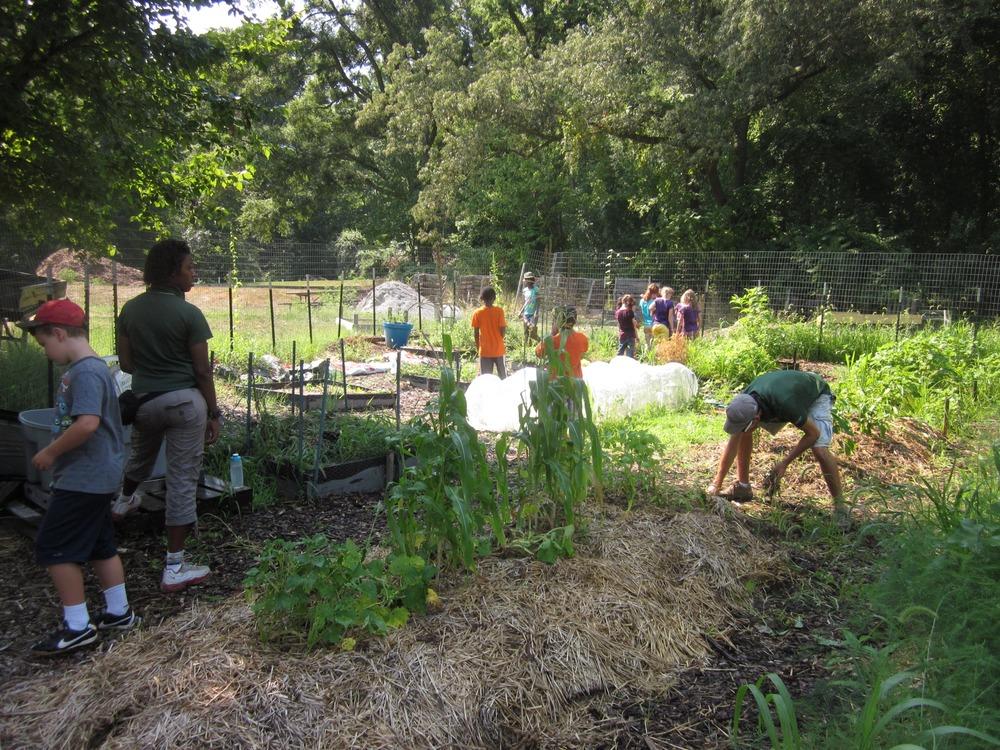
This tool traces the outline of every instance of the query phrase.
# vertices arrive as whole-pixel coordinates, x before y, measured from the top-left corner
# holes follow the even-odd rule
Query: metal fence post
[[[312,300],[310,275],[306,274],[306,293],[307,315],[309,339],[311,345],[313,341]]]
[[[273,290],[273,284],[269,279],[268,284],[269,312],[270,318],[270,326],[272,349],[272,353],[277,352],[276,343],[275,317]]]
[[[900,330],[902,307],[904,292],[904,288],[900,286],[899,291],[895,330],[895,342],[898,343]]]
[[[234,351],[234,323],[233,300],[233,291],[232,278],[230,275],[228,285],[228,305],[229,327],[230,351]]]

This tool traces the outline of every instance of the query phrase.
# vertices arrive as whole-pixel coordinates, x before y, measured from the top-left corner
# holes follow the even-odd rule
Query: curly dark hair
[[[147,255],[143,273],[143,280],[148,285],[156,285],[168,283],[171,278],[179,271],[184,258],[191,254],[190,247],[186,241],[175,239],[166,239],[154,244]]]

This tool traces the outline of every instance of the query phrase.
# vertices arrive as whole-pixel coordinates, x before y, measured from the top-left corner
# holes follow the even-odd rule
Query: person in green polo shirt
[[[834,503],[834,510],[839,519],[846,517],[842,500],[842,485],[836,460],[830,449],[833,435],[832,412],[833,395],[827,383],[817,373],[780,370],[766,373],[753,380],[727,407],[724,429],[730,436],[719,462],[714,481],[705,489],[708,496],[718,494],[735,459],[737,466],[737,479],[729,495],[736,501],[749,501],[754,496],[748,479],[753,446],[753,431],[762,426],[773,435],[786,424],[791,423],[802,431],[803,435],[792,449],[772,468],[765,481],[765,490],[773,494],[791,462],[807,450],[811,450],[819,465]]]
[[[148,397],[137,411],[133,427],[131,455],[126,466],[122,493],[112,506],[112,517],[118,521],[139,507],[138,486],[150,475],[162,442],[166,442],[167,467],[165,521],[167,536],[167,552],[160,590],[175,593],[204,580],[210,574],[209,568],[188,563],[184,556],[184,543],[197,521],[196,498],[205,445],[219,438],[220,420],[207,341],[213,335],[201,310],[184,299],[196,279],[189,245],[181,240],[170,239],[155,243],[147,256],[143,275],[148,290],[125,303],[117,321],[118,351],[122,369],[132,374],[132,389],[138,397]]]

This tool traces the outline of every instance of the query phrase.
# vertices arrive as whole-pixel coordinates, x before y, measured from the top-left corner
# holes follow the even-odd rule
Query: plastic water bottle
[[[242,460],[238,452],[231,455],[230,464],[230,484],[233,489],[244,486],[244,477]]]

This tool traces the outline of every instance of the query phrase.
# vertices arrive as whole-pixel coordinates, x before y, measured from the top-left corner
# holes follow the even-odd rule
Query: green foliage
[[[836,661],[849,667],[851,674],[832,683],[841,705],[817,746],[871,748],[893,746],[917,747],[917,741],[933,748],[951,736],[949,747],[992,747],[1000,745],[1000,708],[992,698],[1000,681],[1000,635],[995,625],[1000,614],[1000,445],[994,447],[977,465],[957,478],[954,473],[937,482],[927,480],[888,488],[884,497],[901,521],[880,540],[885,553],[877,578],[863,589],[858,616],[866,628],[879,623],[873,636],[857,636],[845,630],[842,644],[846,650]],[[829,697],[823,697],[823,712],[829,716]]]
[[[4,374],[0,381],[0,410],[19,411],[29,409],[43,408],[47,405],[48,391],[47,387],[48,369],[48,361],[42,349],[31,340],[23,343],[8,341],[0,343],[0,370]]]
[[[506,544],[505,526],[512,520],[509,499],[505,494],[506,480],[494,481],[486,455],[486,449],[468,422],[464,393],[457,386],[452,367],[441,367],[438,396],[424,415],[410,424],[392,442],[403,459],[409,459],[400,478],[390,489],[385,501],[387,523],[393,548],[406,554],[433,557],[439,564],[474,569],[476,557],[490,550],[494,539],[501,547]],[[445,334],[445,361],[451,361],[451,339]],[[492,537],[483,535],[484,526],[492,532]]]
[[[659,454],[660,442],[652,433],[635,425],[632,421],[607,420],[599,423],[598,432],[603,455],[604,487],[606,495],[619,495],[623,497],[629,511],[641,497],[652,497],[656,490],[657,477],[661,470]]]
[[[740,747],[740,731],[743,715],[743,704],[748,691],[756,703],[758,713],[758,732],[768,738],[772,750],[799,750],[803,745],[799,732],[794,701],[780,677],[774,673],[769,673],[757,680],[756,684],[744,684],[737,691],[735,700],[731,734],[735,746]],[[777,692],[764,694],[761,689],[767,679],[775,686]],[[777,725],[772,714],[772,708],[778,719]]]
[[[577,528],[577,508],[588,496],[592,487],[598,500],[603,499],[603,456],[599,433],[594,423],[589,397],[584,382],[570,375],[560,352],[551,348],[547,353],[548,367],[539,369],[536,380],[530,383],[530,406],[519,406],[520,422],[516,435],[525,453],[525,460],[520,470],[521,477],[533,498],[532,502],[522,505],[520,517],[530,531],[535,531],[539,520],[545,520],[547,527]]]
[[[954,325],[945,328],[922,331],[898,343],[888,344],[853,361],[838,384],[839,407],[854,416],[866,431],[883,431],[890,422],[901,417],[915,417],[938,427],[944,427],[946,410],[950,418],[949,428],[961,430],[965,426],[971,426],[1000,395],[1000,383],[994,374],[1000,366],[1000,350],[986,351],[974,343],[971,328],[965,325]]]
[[[741,388],[755,377],[776,368],[776,361],[766,350],[746,336],[737,335],[695,339],[690,343],[688,353],[688,366],[701,378],[729,388]]]
[[[425,612],[429,584],[436,571],[420,557],[394,554],[385,559],[367,559],[367,552],[351,540],[336,544],[320,534],[298,542],[276,540],[269,542],[261,554],[258,564],[249,570],[244,584],[263,640],[296,639],[305,631],[307,647],[338,644],[347,651],[353,648],[353,640],[346,637],[355,632],[383,635],[391,629],[405,625],[411,613]]]

